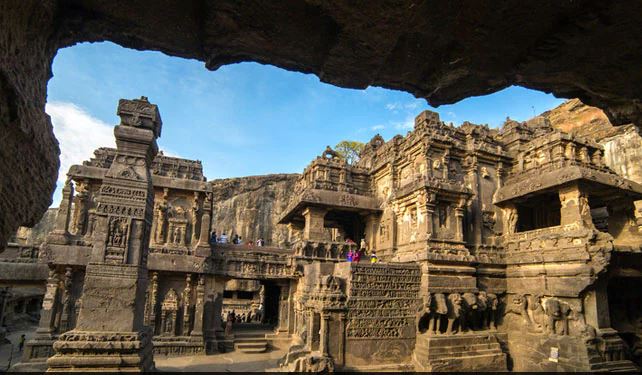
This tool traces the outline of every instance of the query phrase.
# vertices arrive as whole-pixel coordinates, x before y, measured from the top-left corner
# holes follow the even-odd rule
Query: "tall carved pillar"
[[[68,177],[62,190],[62,199],[57,214],[55,222],[55,229],[47,235],[47,242],[52,243],[58,243],[62,244],[66,243],[70,235],[69,230],[72,203],[74,194],[74,190],[71,179]]]
[[[183,294],[183,322],[182,335],[185,336],[189,335],[190,327],[191,295],[191,274],[187,274],[186,279],[186,285]]]
[[[71,329],[71,323],[73,311],[73,306],[71,303],[72,296],[73,274],[73,269],[70,267],[66,267],[65,272],[64,279],[62,282],[62,300],[60,318],[60,322],[58,326],[60,327],[60,332],[64,332]]]
[[[328,356],[328,343],[329,339],[328,335],[329,331],[329,327],[330,313],[322,313],[321,317],[320,326],[320,345],[319,350],[323,356]]]
[[[80,236],[85,234],[87,225],[88,205],[89,194],[88,191],[88,184],[87,180],[82,182],[77,183],[76,196],[75,194],[74,204],[73,227],[73,231],[75,235]]]
[[[146,97],[133,100],[120,99],[117,113],[121,118],[121,122],[114,130],[117,148],[115,157],[103,180],[96,206],[97,219],[91,258],[87,265],[81,306],[76,328],[61,335],[54,345],[55,355],[48,360],[49,371],[150,371],[154,369],[151,331],[144,323],[145,294],[147,287],[147,258],[154,200],[150,168],[157,151],[156,139],[160,136],[162,124],[157,106],[149,103]]]
[[[197,243],[200,233],[197,232],[198,225],[199,213],[202,212],[202,208],[199,204],[199,198],[200,192],[194,192],[191,213],[191,236],[190,243],[193,247]]]
[[[156,326],[156,308],[158,296],[158,272],[153,272],[149,289],[148,299],[146,309],[146,318],[145,316],[146,323],[151,329],[153,334]]]
[[[50,337],[55,331],[56,323],[56,311],[58,307],[58,303],[60,290],[59,276],[54,268],[50,268],[49,275],[47,281],[46,288],[41,311],[39,325],[36,331],[36,335],[39,336],[45,335]]]
[[[196,291],[195,311],[194,318],[193,328],[190,334],[191,337],[196,340],[203,340],[203,323],[204,313],[205,291],[205,285],[204,275],[199,275]]]
[[[462,198],[458,203],[454,210],[456,219],[455,226],[456,224],[455,233],[455,241],[463,241],[464,239],[463,232],[464,234],[464,225],[463,221],[465,206],[466,201]]]
[[[325,208],[309,207],[303,211],[303,215],[305,219],[304,236],[304,240],[317,241],[323,241],[324,237],[324,218],[327,211]]]
[[[212,208],[212,192],[207,192],[204,200],[202,214],[201,218],[200,233],[198,240],[196,255],[201,256],[207,256],[211,255],[210,244],[209,244],[211,225],[211,215],[210,215]]]

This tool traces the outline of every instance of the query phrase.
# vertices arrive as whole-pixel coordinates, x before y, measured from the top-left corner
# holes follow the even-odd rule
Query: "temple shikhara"
[[[378,134],[367,143],[357,162],[350,164],[329,146],[298,175],[277,175],[240,182],[206,180],[201,162],[162,155],[156,144],[163,125],[158,107],[143,98],[119,101],[117,112],[122,122],[115,127],[116,148],[98,148],[91,159],[69,168],[60,206],[37,231],[22,228],[0,256],[0,322],[6,325],[23,313],[39,317],[39,325],[14,370],[82,371],[103,370],[153,370],[156,356],[216,355],[231,351],[255,353],[277,348],[287,351],[276,367],[284,371],[354,371],[405,370],[430,371],[637,371],[642,363],[642,215],[635,202],[642,199],[642,186],[613,166],[613,139],[561,130],[543,115],[522,123],[508,119],[499,130],[466,122],[458,127],[442,122],[437,113],[425,111],[416,115],[414,130],[386,141]],[[243,184],[260,186],[246,191],[272,191],[271,198],[245,204],[227,198],[247,194],[228,190]]]

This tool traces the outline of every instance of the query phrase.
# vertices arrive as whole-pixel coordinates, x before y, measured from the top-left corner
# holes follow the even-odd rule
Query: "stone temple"
[[[435,112],[418,113],[413,131],[388,141],[377,135],[366,145],[357,163],[350,165],[328,146],[300,175],[277,175],[206,181],[201,162],[165,156],[158,152],[155,140],[161,136],[162,122],[158,107],[143,98],[118,102],[119,125],[115,126],[116,148],[99,148],[92,159],[70,168],[60,207],[33,229],[21,229],[0,256],[0,322],[8,324],[19,314],[39,315],[39,325],[15,370],[36,369],[54,371],[153,370],[155,355],[212,355],[233,350],[251,353],[273,347],[288,348],[279,364],[282,371],[384,370],[451,371],[637,371],[642,362],[642,213],[635,205],[642,197],[641,151],[642,137],[624,126],[615,130],[591,108],[575,100],[524,123],[508,119],[499,130],[467,122],[457,127],[443,123]],[[232,309],[269,325],[271,330],[250,341],[226,328],[224,318]],[[266,246],[210,243],[211,232],[255,240],[263,236]],[[347,262],[347,255],[362,248],[380,261]]]

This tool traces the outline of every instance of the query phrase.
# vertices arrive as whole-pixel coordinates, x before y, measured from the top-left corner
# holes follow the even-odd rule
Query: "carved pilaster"
[[[202,339],[203,335],[203,322],[204,314],[205,292],[205,285],[204,275],[199,275],[198,283],[196,289],[196,295],[195,308],[194,321],[193,328],[190,334],[193,337],[197,339]]]
[[[190,327],[191,295],[192,290],[191,287],[191,274],[187,274],[186,279],[186,285],[183,294],[183,324],[182,333],[184,336],[189,335]]]

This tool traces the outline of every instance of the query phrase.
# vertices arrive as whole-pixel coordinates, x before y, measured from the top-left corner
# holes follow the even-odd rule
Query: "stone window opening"
[[[522,232],[546,228],[549,227],[559,226],[561,222],[561,205],[557,192],[538,195],[527,200],[516,204],[517,214],[517,218],[516,232]]]

